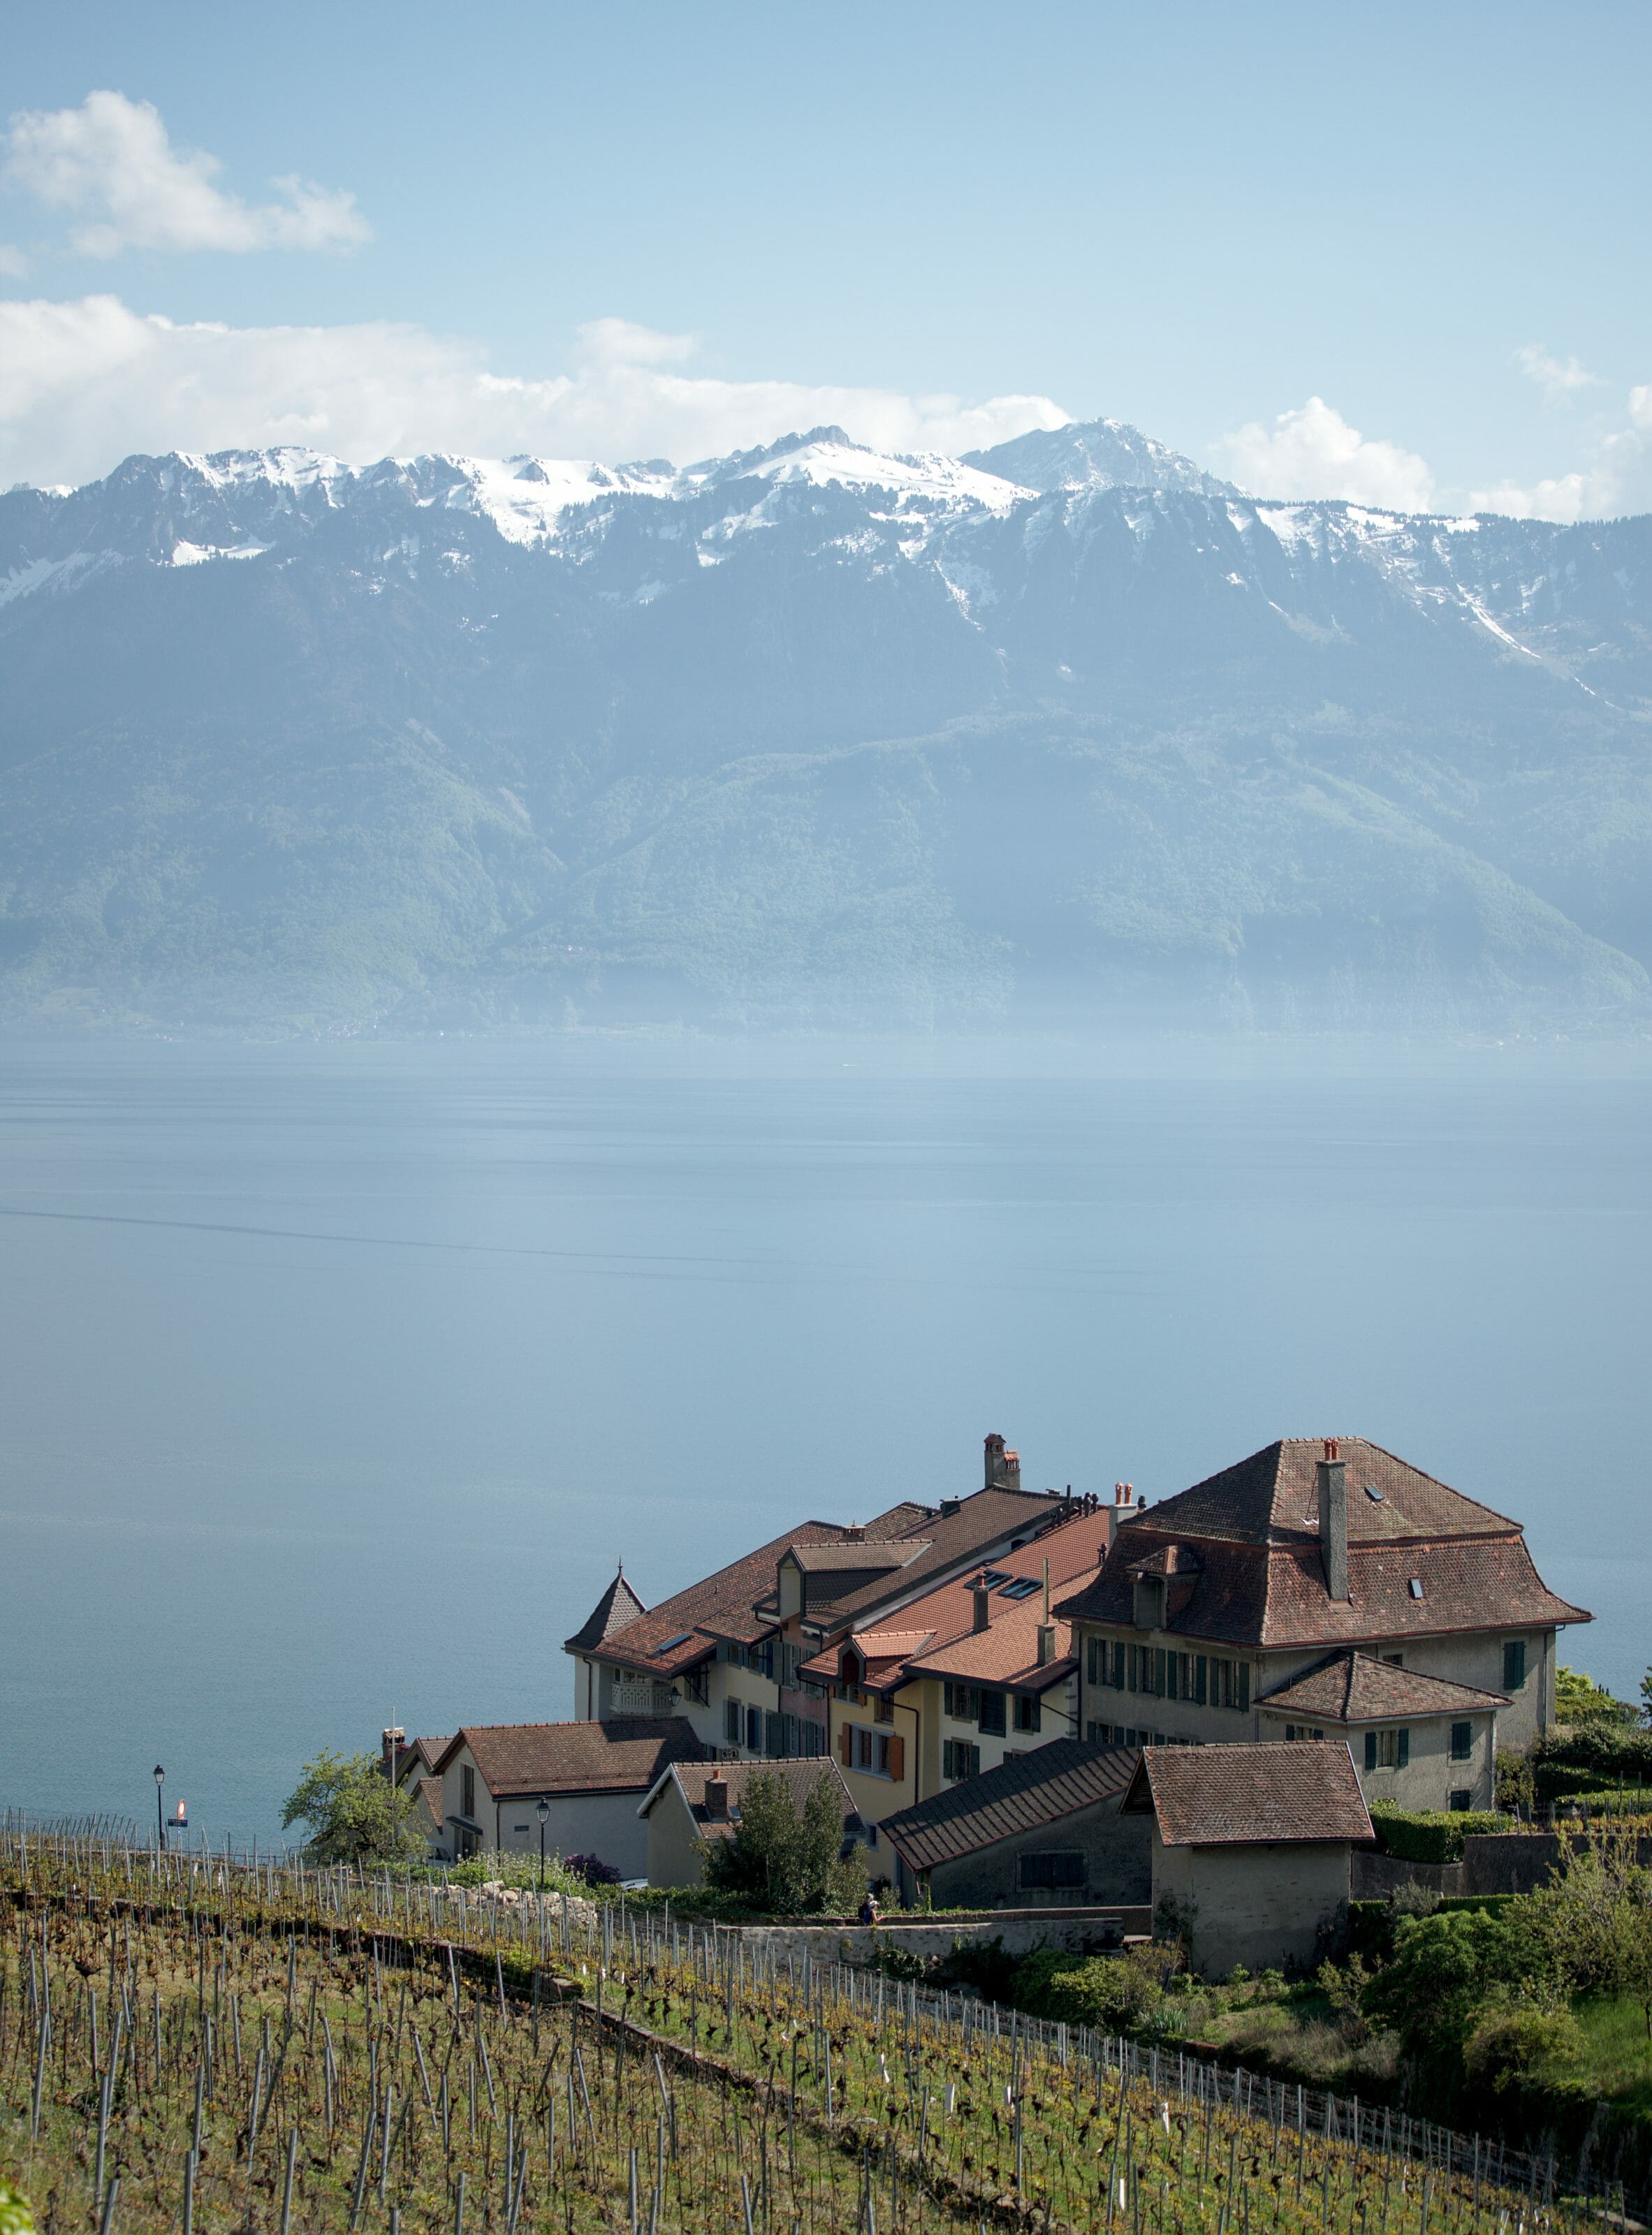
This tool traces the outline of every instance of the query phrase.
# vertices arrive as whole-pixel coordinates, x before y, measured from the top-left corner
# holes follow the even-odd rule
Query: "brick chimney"
[[[729,1780],[715,1769],[708,1775],[705,1788],[705,1803],[707,1818],[711,1821],[726,1822],[729,1819]]]
[[[1349,1601],[1347,1557],[1347,1514],[1345,1463],[1340,1458],[1337,1439],[1325,1439],[1322,1457],[1316,1464],[1319,1524],[1321,1558],[1328,1596],[1334,1602],[1346,1603]]]
[[[1018,1491],[1020,1486],[1020,1465],[1018,1452],[1006,1449],[1003,1435],[995,1433],[986,1436],[984,1445],[984,1488]]]
[[[396,1769],[400,1752],[405,1749],[405,1731],[400,1727],[389,1727],[382,1730],[382,1765],[393,1776]]]
[[[989,1628],[991,1618],[991,1590],[979,1579],[972,1585],[973,1618],[973,1630],[976,1633],[984,1632]]]

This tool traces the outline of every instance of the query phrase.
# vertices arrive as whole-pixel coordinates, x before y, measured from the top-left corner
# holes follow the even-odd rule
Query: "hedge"
[[[1652,1795],[1643,1792],[1613,1788],[1609,1790],[1581,1791],[1568,1793],[1557,1802],[1557,1821],[1564,1821],[1571,1810],[1578,1810],[1587,1816],[1609,1816],[1645,1819],[1652,1817]]]
[[[1591,1780],[1597,1787],[1616,1782],[1652,1781],[1652,1730],[1594,1720],[1545,1734],[1532,1751],[1532,1764],[1540,1794],[1557,1766],[1581,1768],[1593,1773]]]
[[[1400,1859],[1432,1864],[1454,1863],[1461,1859],[1465,1838],[1470,1835],[1502,1832],[1512,1827],[1512,1819],[1497,1812],[1410,1811],[1380,1802],[1371,1804],[1370,1812],[1379,1851]]]

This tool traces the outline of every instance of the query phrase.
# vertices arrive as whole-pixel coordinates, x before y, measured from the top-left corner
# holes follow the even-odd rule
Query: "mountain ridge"
[[[1641,1030],[1652,1012],[1652,521],[1554,525],[1249,499],[1121,423],[1099,421],[951,458],[882,455],[828,427],[690,466],[429,456],[352,467],[299,449],[127,459],[101,482],[0,498],[0,1016],[14,1025],[235,1030],[534,1029],[573,1022],[1144,1021],[1170,1024]]]

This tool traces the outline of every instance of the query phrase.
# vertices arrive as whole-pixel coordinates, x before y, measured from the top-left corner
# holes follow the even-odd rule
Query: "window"
[[[795,1643],[782,1642],[779,1648],[779,1681],[783,1688],[795,1688],[798,1681],[798,1674],[803,1656],[801,1648]]]
[[[745,1712],[746,1735],[744,1743],[750,1752],[757,1753],[762,1749],[762,1713],[757,1707],[749,1707]]]
[[[900,1779],[903,1773],[903,1741],[900,1737],[863,1725],[846,1726],[845,1737],[852,1741],[852,1749],[844,1764],[863,1773]]]
[[[1285,1729],[1286,1740],[1321,1740],[1323,1737],[1323,1729],[1288,1723]]]
[[[678,1680],[686,1698],[698,1704],[704,1705],[708,1704],[708,1683],[706,1669],[703,1666],[685,1672]]]
[[[461,1792],[461,1815],[474,1819],[475,1812],[475,1775],[473,1765],[466,1764],[462,1766],[460,1781]]]
[[[1365,1742],[1365,1766],[1368,1772],[1382,1769],[1403,1769],[1407,1766],[1409,1753],[1409,1733],[1407,1728],[1390,1728],[1367,1733]]]
[[[1408,1590],[1410,1597],[1414,1601],[1421,1601],[1425,1596],[1422,1578],[1414,1576],[1408,1579]]]
[[[1208,1696],[1210,1704],[1242,1712],[1249,1712],[1250,1668],[1248,1662],[1212,1657],[1208,1665]]]
[[[880,1723],[891,1724],[895,1721],[894,1703],[886,1698],[878,1698],[874,1700],[873,1707],[875,1720]]]
[[[1472,1727],[1471,1721],[1453,1721],[1451,1727],[1450,1743],[1450,1759],[1455,1762],[1465,1762],[1472,1758]]]
[[[983,1571],[979,1576],[976,1586],[991,1590],[1012,1580],[1008,1571],[989,1569]]]
[[[725,1701],[725,1742],[737,1747],[744,1743],[744,1712],[741,1702],[731,1697]]]
[[[1125,1647],[1122,1642],[1092,1636],[1086,1643],[1086,1675],[1089,1684],[1125,1689]]]
[[[979,1693],[979,1728],[983,1734],[1002,1736],[1006,1729],[1005,1694],[983,1688]]]
[[[979,1746],[967,1741],[947,1740],[943,1742],[943,1776],[954,1782],[980,1774],[980,1759]]]
[[[1004,1586],[1000,1595],[1005,1600],[1018,1603],[1033,1595],[1041,1587],[1036,1578],[1025,1577],[1013,1580]]]
[[[1472,1806],[1472,1793],[1466,1789],[1453,1789],[1449,1795],[1449,1806],[1452,1812],[1468,1812]]]
[[[1505,1691],[1512,1692],[1523,1688],[1526,1676],[1526,1644],[1524,1639],[1505,1642],[1503,1656],[1503,1687]]]
[[[1080,1887],[1085,1884],[1084,1856],[1080,1851],[1058,1851],[1048,1852],[1023,1854],[1019,1859],[1019,1884],[1023,1890]]]
[[[1403,1652],[1386,1653],[1380,1657],[1385,1664],[1398,1667],[1404,1667],[1405,1658]]]
[[[978,1719],[974,1688],[967,1684],[947,1682],[944,1688],[944,1713],[952,1719],[973,1722]]]
[[[1014,1702],[1014,1727],[1019,1732],[1038,1732],[1041,1727],[1041,1703],[1039,1696],[1017,1694]]]
[[[1085,1739],[1089,1743],[1106,1745],[1113,1742],[1113,1726],[1109,1722],[1092,1720],[1085,1723]]]

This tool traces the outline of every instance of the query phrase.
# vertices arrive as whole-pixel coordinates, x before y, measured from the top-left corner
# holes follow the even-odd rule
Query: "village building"
[[[1140,1759],[1135,1752],[1065,1737],[1049,1740],[1034,1751],[1012,1758],[884,1820],[882,1838],[895,1858],[895,1886],[907,1905],[928,1899],[938,1907],[1141,1906],[1150,1900],[1153,1871],[1149,1827],[1138,1815],[1122,1815],[1119,1806]]]
[[[827,1688],[830,1748],[869,1825],[1052,1740],[1078,1734],[1078,1681],[1068,1625],[1052,1617],[1052,1596],[1096,1571],[1126,1505],[1122,1485],[1115,1504],[1104,1507],[1089,1499],[1064,1499],[1031,1542],[937,1585],[907,1603],[888,1629],[875,1616],[802,1665],[801,1675]]]
[[[999,1435],[986,1439],[984,1485],[972,1495],[926,1504],[905,1500],[861,1525],[808,1521],[646,1610],[621,1574],[565,1648],[575,1662],[575,1710],[583,1720],[672,1714],[685,1720],[707,1749],[727,1760],[808,1759],[825,1754],[831,1744],[827,1686],[802,1669],[839,1639],[863,1628],[898,1627],[901,1609],[941,1583],[1025,1547],[1085,1502],[1020,1488],[1019,1458]],[[881,1747],[886,1783],[906,1790]]]
[[[847,1786],[829,1758],[779,1761],[672,1762],[661,1773],[638,1807],[646,1827],[647,1876],[650,1887],[677,1888],[701,1884],[708,1846],[729,1837],[738,1825],[751,1779],[762,1774],[779,1777],[787,1784],[794,1808],[800,1816],[816,1785],[828,1783],[842,1824],[843,1854],[853,1851],[863,1831]]]
[[[1126,1517],[1098,1575],[1055,1606],[1072,1627],[1084,1735],[1098,1742],[1157,1747],[1346,1738],[1368,1799],[1464,1809],[1489,1803],[1495,1747],[1527,1747],[1554,1720],[1557,1630],[1591,1617],[1550,1591],[1537,1573],[1519,1525],[1363,1439],[1282,1439],[1190,1489]]]
[[[542,1832],[547,1856],[593,1856],[628,1879],[643,1878],[647,1865],[647,1832],[637,1809],[671,1763],[705,1759],[705,1750],[685,1719],[668,1716],[462,1728],[447,1741],[434,1770],[435,1794],[420,1796],[437,1826],[432,1852],[451,1861],[483,1850],[538,1856]],[[547,1803],[542,1826],[540,1801]]]
[[[1344,1936],[1350,1889],[1352,1847],[1373,1838],[1370,1819],[1347,1743],[1312,1740],[1214,1746],[1198,1752],[1153,1747],[1143,1752],[1118,1807],[1122,1819],[1150,1819],[1150,1878],[1155,1920],[1161,1932],[1175,1920],[1185,1938],[1190,1967],[1205,1978],[1223,1978],[1241,1963],[1254,1973],[1271,1967],[1304,1969],[1334,1953]]]

